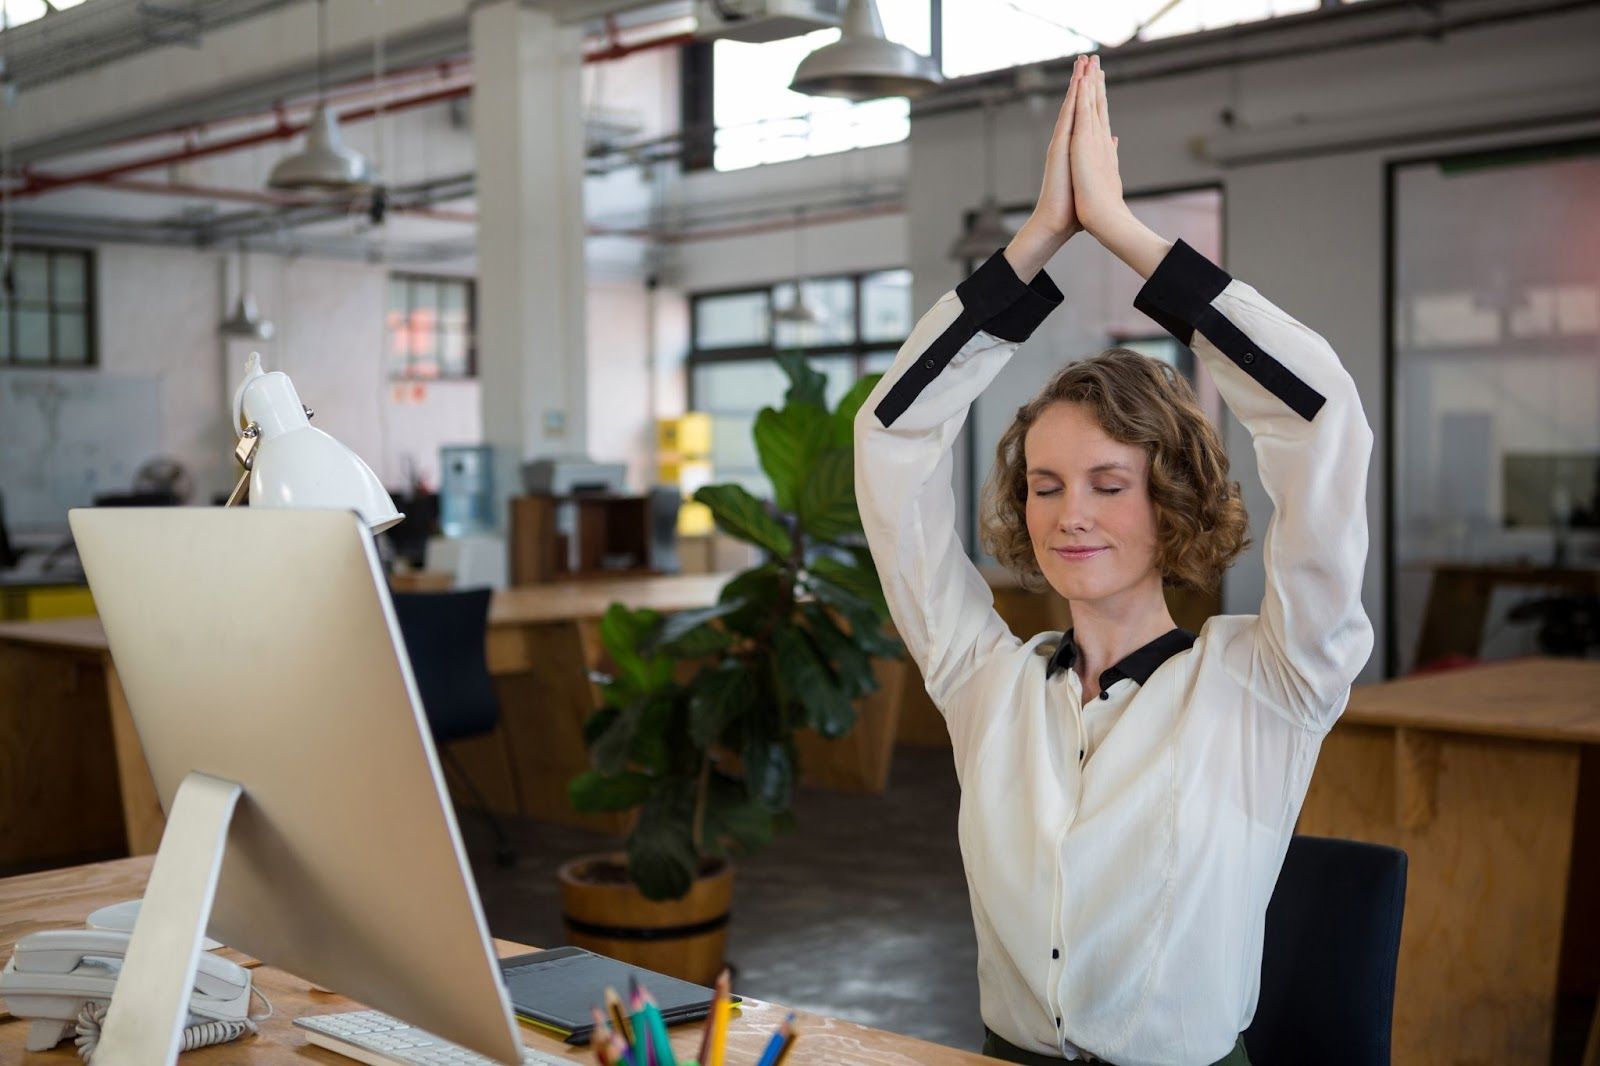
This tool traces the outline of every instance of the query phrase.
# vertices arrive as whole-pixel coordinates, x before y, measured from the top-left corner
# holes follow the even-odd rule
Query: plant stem
[[[710,754],[708,749],[703,755],[697,784],[694,819],[692,830],[692,837],[696,858],[703,856],[704,852],[703,842],[704,824],[708,803],[710,760]]]

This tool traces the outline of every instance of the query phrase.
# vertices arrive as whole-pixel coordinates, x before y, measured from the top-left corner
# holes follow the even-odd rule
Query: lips
[[[1093,558],[1109,550],[1106,546],[1091,548],[1080,548],[1052,549],[1059,557],[1071,561],[1081,561]]]

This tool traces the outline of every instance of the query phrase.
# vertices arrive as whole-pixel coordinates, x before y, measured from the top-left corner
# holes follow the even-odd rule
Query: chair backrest
[[[487,665],[485,642],[491,590],[482,588],[444,592],[392,593],[392,599],[426,715],[437,742],[490,733],[498,722],[499,704]]]
[[[1385,1066],[1389,1063],[1395,983],[1406,882],[1407,853],[1391,847],[1340,839],[1294,836],[1291,842],[1266,914],[1259,1000],[1254,1019],[1244,1034],[1245,1047],[1254,1066],[1341,1064],[1345,1066]]]

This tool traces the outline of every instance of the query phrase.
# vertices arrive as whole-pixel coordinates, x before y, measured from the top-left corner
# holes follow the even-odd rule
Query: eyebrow
[[[1132,468],[1127,464],[1119,462],[1108,462],[1099,464],[1089,469],[1088,473],[1093,474],[1112,471],[1132,472]],[[1026,472],[1027,477],[1037,474],[1061,479],[1060,475],[1054,470],[1043,467],[1031,467]]]

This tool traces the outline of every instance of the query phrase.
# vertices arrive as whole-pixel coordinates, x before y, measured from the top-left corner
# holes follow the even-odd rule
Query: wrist
[[[1023,282],[1030,282],[1081,226],[1073,225],[1065,230],[1039,219],[1035,216],[1031,216],[1019,229],[1003,253],[1017,275]]]

